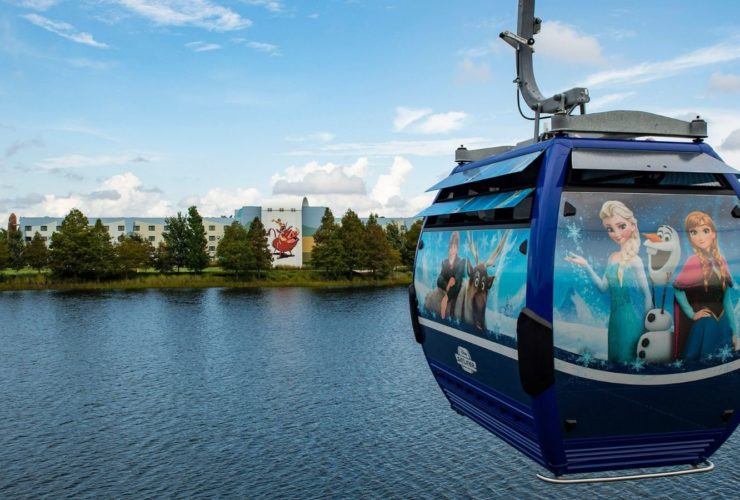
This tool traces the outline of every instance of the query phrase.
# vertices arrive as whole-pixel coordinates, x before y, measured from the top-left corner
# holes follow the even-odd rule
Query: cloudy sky
[[[91,216],[168,216],[195,203],[204,215],[228,215],[241,205],[294,205],[305,195],[312,205],[328,205],[339,215],[350,206],[364,216],[371,211],[387,216],[412,215],[431,200],[424,190],[450,171],[456,146],[481,147],[513,143],[530,137],[531,125],[517,115],[513,50],[497,38],[499,31],[516,28],[516,0],[322,0],[0,0],[0,221],[12,211],[22,216],[63,215],[76,206]],[[684,118],[700,115],[709,121],[710,142],[728,163],[740,166],[740,1],[716,0],[702,4],[686,0],[599,2],[538,0],[536,14],[544,20],[535,55],[538,84],[546,95],[578,85],[588,86],[593,100],[588,110],[639,109]]]

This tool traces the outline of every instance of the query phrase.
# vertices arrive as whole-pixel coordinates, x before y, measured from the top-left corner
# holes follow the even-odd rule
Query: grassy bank
[[[238,278],[217,268],[210,268],[202,274],[193,274],[185,272],[164,274],[153,272],[140,272],[126,279],[99,281],[76,281],[56,279],[48,273],[24,270],[17,272],[4,270],[0,275],[0,291],[20,290],[71,289],[89,290],[98,289],[137,289],[160,288],[199,288],[218,287],[241,288],[280,287],[355,287],[408,285],[411,281],[411,274],[407,272],[398,272],[386,279],[374,279],[364,276],[357,276],[352,279],[328,280],[317,272],[305,269],[273,269],[264,274],[261,278],[254,276]]]

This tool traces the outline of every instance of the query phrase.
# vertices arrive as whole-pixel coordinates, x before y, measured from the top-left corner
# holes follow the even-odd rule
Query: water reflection
[[[472,422],[455,414],[441,395],[410,332],[405,288],[379,289],[276,289],[256,290],[214,289],[81,292],[9,292],[0,299],[0,496],[132,496],[351,497],[540,497],[589,495],[638,496],[684,496],[712,490],[718,496],[734,496],[740,486],[735,455],[740,447],[737,435],[716,455],[717,471],[707,476],[626,484],[561,488],[545,485],[533,477],[538,468]]]

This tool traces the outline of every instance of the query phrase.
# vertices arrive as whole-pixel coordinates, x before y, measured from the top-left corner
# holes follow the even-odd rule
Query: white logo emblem
[[[477,371],[477,367],[476,363],[472,360],[469,352],[465,347],[458,346],[457,352],[455,356],[457,362],[465,372],[472,374]]]

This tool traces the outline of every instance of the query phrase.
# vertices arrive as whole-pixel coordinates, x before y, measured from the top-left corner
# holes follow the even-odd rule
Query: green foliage
[[[188,220],[178,211],[177,216],[165,218],[165,230],[162,234],[169,259],[171,266],[175,266],[178,273],[181,267],[186,265],[189,244],[188,229]]]
[[[393,223],[389,223],[385,228],[385,234],[386,238],[393,249],[400,253],[403,247],[403,235],[397,225]]]
[[[422,226],[422,221],[421,219],[414,222],[410,228],[404,233],[404,243],[401,252],[401,260],[402,264],[409,267],[413,266],[417,246]]]
[[[37,231],[31,241],[24,249],[23,255],[26,264],[39,272],[48,265],[49,259],[49,251],[43,239]]]
[[[151,258],[152,266],[158,271],[162,273],[170,272],[174,266],[172,256],[169,251],[166,244],[164,242],[160,242],[158,246],[154,251]]]
[[[250,225],[248,232],[248,239],[249,243],[252,248],[254,257],[254,269],[258,272],[258,276],[262,277],[262,272],[271,269],[273,257],[267,242],[267,233],[263,224],[259,218],[256,216]]]
[[[202,218],[194,205],[188,208],[187,225],[186,250],[185,264],[190,270],[199,273],[208,265],[210,258],[207,252],[207,242],[206,233]]]
[[[108,276],[114,271],[113,246],[108,232],[98,219],[94,227],[90,228],[86,217],[77,209],[72,209],[62,222],[60,229],[52,235],[49,251],[49,265],[54,275],[67,278],[99,279]]]
[[[399,262],[398,252],[394,250],[388,240],[382,227],[377,223],[377,219],[375,215],[371,213],[369,218],[365,227],[365,245],[367,260],[367,268],[371,270],[374,277],[384,277],[389,275],[393,269]]]
[[[25,246],[22,233],[19,228],[9,228],[6,234],[7,240],[7,245],[9,253],[9,263],[10,267],[16,270],[19,270],[25,266],[23,255],[23,251]]]
[[[333,213],[327,208],[323,216],[319,227],[314,235],[314,246],[311,252],[311,264],[313,268],[320,271],[329,278],[335,278],[344,272],[345,268],[344,261],[344,249],[342,245],[337,225],[334,219]]]
[[[89,263],[93,276],[98,279],[112,275],[116,273],[115,258],[115,253],[109,232],[98,218],[90,233]]]
[[[10,254],[8,246],[7,237],[7,231],[0,229],[0,270],[8,267],[10,260]]]
[[[116,262],[120,271],[128,278],[130,274],[140,268],[145,268],[152,264],[154,249],[151,243],[138,234],[133,234],[128,236],[121,236],[115,248]]]
[[[368,263],[368,256],[366,246],[366,235],[365,227],[360,220],[356,213],[349,208],[341,220],[341,226],[338,231],[344,251],[344,257],[343,261],[345,274],[351,278],[354,270],[361,270],[365,269]]]
[[[224,237],[218,242],[217,253],[220,265],[223,269],[234,271],[238,280],[240,274],[244,274],[248,271],[256,268],[256,260],[253,246],[250,242],[247,230],[237,221],[233,221],[231,225],[224,228]]]

